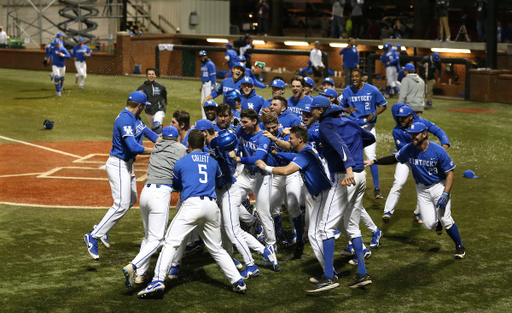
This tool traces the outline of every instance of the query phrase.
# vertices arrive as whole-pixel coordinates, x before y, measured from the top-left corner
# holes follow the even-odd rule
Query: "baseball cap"
[[[241,55],[237,57],[237,61],[239,62],[246,61],[246,59],[244,55]]]
[[[237,63],[236,62],[234,66],[233,67],[233,68],[238,67],[242,67],[245,72],[246,66],[244,63],[240,62]]]
[[[314,80],[312,78],[308,77],[304,77],[304,79],[305,83],[311,86],[312,87],[314,87]]]
[[[56,37],[62,37],[60,36],[64,37],[66,36],[62,33],[60,32],[59,31],[56,35]]]
[[[83,42],[84,41],[83,37],[79,37],[77,40],[77,42]]]
[[[212,122],[206,119],[200,119],[202,120],[198,120],[195,125],[195,128],[201,130],[201,131],[210,129],[214,128],[214,126]]]
[[[309,112],[310,114],[311,110],[311,105],[310,104],[306,105],[303,109],[300,110],[303,112]]]
[[[60,39],[56,38],[53,42],[54,45],[59,44],[63,43],[62,42]]]
[[[199,52],[199,56],[206,56],[207,54],[208,53],[204,50],[202,50]]]
[[[476,174],[471,170],[467,170],[463,173],[463,177],[468,178],[477,178],[479,177],[474,175]]]
[[[337,91],[335,89],[331,88],[326,88],[328,89],[325,89],[323,93],[320,93],[320,95],[328,97],[337,97],[338,95]]]
[[[331,104],[329,99],[323,96],[318,96],[313,99],[311,103],[310,108],[329,107],[330,105]]]
[[[131,100],[140,103],[148,105],[152,105],[151,104],[150,102],[147,102],[147,97],[145,93],[141,91],[134,91],[129,95],[128,100]]]
[[[335,85],[334,80],[332,78],[328,77],[326,78],[322,81],[322,85],[324,82],[328,82],[332,84],[333,85]]]
[[[315,40],[314,45],[316,45],[320,44],[320,41],[316,41]]]
[[[384,44],[382,49],[384,50],[388,50],[389,48],[388,44]]]
[[[390,42],[386,43],[386,44],[388,47],[389,48],[393,46],[394,45]]]
[[[283,80],[279,79],[275,79],[271,82],[270,86],[272,87],[283,88],[283,90],[286,86],[285,82]]]
[[[413,71],[415,70],[415,66],[411,63],[407,63],[405,66],[405,70],[406,69],[409,71]]]
[[[254,82],[252,78],[250,77],[244,77],[243,79],[242,77],[241,84],[250,84],[254,85]]]
[[[231,48],[233,45],[230,43],[228,43],[224,46],[227,47]]]
[[[401,49],[401,45],[399,44],[397,44],[396,47],[399,52]]]
[[[402,105],[404,106],[401,106],[396,114],[396,116],[400,116],[403,117],[408,116],[414,113],[413,109],[409,106],[405,104]]]
[[[217,107],[217,105],[215,101],[213,100],[209,100],[205,102],[203,107],[205,108],[208,107]]]
[[[434,52],[433,55],[433,60],[437,62],[438,61],[440,60],[440,56],[438,52]]]
[[[162,133],[162,137],[173,138],[178,138],[179,135],[178,132],[177,128],[173,126],[168,126],[164,128]]]
[[[414,122],[410,127],[406,129],[406,132],[411,133],[419,133],[427,130],[427,129],[426,125],[420,122]]]

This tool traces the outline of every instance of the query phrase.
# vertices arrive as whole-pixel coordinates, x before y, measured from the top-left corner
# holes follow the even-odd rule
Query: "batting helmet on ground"
[[[45,120],[43,124],[44,128],[48,130],[51,130],[53,128],[54,124],[54,122],[49,120]]]
[[[223,130],[219,132],[218,136],[212,139],[211,143],[211,147],[216,148],[223,152],[229,152],[235,149],[238,144],[238,140],[237,137],[232,131],[228,130]]]

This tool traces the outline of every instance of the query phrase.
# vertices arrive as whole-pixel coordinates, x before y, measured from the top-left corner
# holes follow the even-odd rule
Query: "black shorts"
[[[315,77],[322,77],[323,75],[322,70],[320,70],[320,71],[315,68],[317,67],[312,67],[313,71],[314,78]]]

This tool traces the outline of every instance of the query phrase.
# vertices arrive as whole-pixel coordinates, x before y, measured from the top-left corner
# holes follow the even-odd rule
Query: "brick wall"
[[[498,75],[502,74],[500,70],[481,70],[471,69],[470,72],[471,87],[470,92],[470,100],[476,101],[491,102],[497,102],[497,87]]]
[[[510,74],[502,74],[498,76],[497,83],[497,101],[512,104],[512,75]]]

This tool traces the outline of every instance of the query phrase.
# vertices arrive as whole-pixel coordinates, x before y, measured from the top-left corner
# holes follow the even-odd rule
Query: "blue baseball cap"
[[[330,83],[334,86],[335,84],[333,79],[329,77],[325,78],[322,82],[322,84],[326,82]]]
[[[233,45],[230,43],[228,43],[224,46],[227,47],[231,48]]]
[[[413,71],[415,70],[415,66],[411,63],[407,63],[404,68],[409,71]]]
[[[397,44],[396,47],[398,51],[400,51],[402,46],[399,44]]]
[[[77,42],[83,42],[84,41],[83,37],[79,37],[77,40]]]
[[[384,44],[382,49],[386,51],[386,50],[390,49],[389,48],[388,44]]]
[[[311,106],[312,105],[308,104],[302,109],[301,110],[302,112],[306,112],[311,113]]]
[[[168,126],[164,128],[162,133],[162,137],[171,138],[178,138],[179,135],[178,132],[177,128],[173,126]]]
[[[147,102],[147,97],[145,93],[141,91],[134,91],[129,95],[128,100],[130,100],[147,105],[151,105],[151,103],[149,102]]]
[[[203,108],[210,107],[217,107],[217,105],[215,101],[213,100],[209,100],[205,102]]]
[[[433,55],[433,60],[437,62],[440,60],[440,56],[438,52],[434,52]]]
[[[200,119],[202,120],[198,120],[195,125],[195,129],[198,129],[202,131],[214,128],[214,127],[213,123],[209,120],[205,119]]]
[[[204,50],[202,50],[199,52],[199,56],[206,56],[207,54],[208,53]]]
[[[336,90],[332,88],[329,88],[325,89],[323,93],[320,93],[320,95],[328,97],[336,97],[334,98],[338,97],[338,94]]]
[[[60,39],[56,38],[53,42],[54,45],[58,44],[62,44],[62,41]]]
[[[411,115],[414,113],[413,109],[409,106],[405,104],[403,104],[399,109],[397,113],[396,112],[396,116],[399,116],[403,117]]]
[[[406,132],[411,133],[419,133],[427,130],[427,129],[426,125],[420,122],[414,122],[410,127],[406,129]]]
[[[388,47],[389,48],[393,46],[394,45],[390,42],[386,43],[386,44]]]
[[[317,96],[319,97],[314,97],[311,103],[310,108],[329,107],[331,104],[330,100],[327,98],[323,96]]]
[[[250,84],[254,85],[254,80],[250,77],[243,77],[241,81],[241,84]]]
[[[273,87],[275,87],[284,89],[286,86],[285,82],[283,80],[279,79],[275,79],[271,82],[270,86]]]
[[[304,77],[304,79],[305,83],[311,86],[312,87],[314,87],[314,80],[312,78],[308,77]]]
[[[467,170],[463,173],[463,177],[468,178],[477,178],[479,177],[474,175],[476,174],[471,170]]]
[[[246,68],[246,65],[244,63],[240,62],[236,63],[235,64],[233,67],[234,68],[238,67],[242,67],[244,72]]]
[[[240,62],[245,61],[246,61],[246,59],[244,55],[241,55],[237,57],[236,61]]]
[[[59,32],[56,34],[56,37],[65,37],[65,35],[63,33]]]

